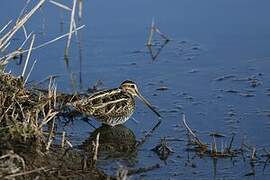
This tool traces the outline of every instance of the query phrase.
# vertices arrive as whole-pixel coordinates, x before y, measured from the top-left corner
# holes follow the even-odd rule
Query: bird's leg
[[[159,120],[152,129],[151,129],[146,133],[144,137],[142,137],[138,142],[137,140],[136,147],[137,147],[141,145],[146,141],[148,137],[150,137],[153,133],[159,126],[161,124],[161,120],[159,118]]]

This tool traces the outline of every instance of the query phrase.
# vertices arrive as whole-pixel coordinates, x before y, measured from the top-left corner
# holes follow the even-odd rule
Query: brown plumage
[[[139,92],[136,84],[133,81],[127,80],[121,84],[119,88],[112,89],[98,92],[93,94],[88,97],[72,103],[72,104],[78,111],[83,113],[90,117],[92,117],[101,122],[110,126],[114,126],[118,124],[122,124],[130,118],[134,112],[135,108],[135,97],[137,97],[143,101],[150,109],[160,117],[159,113],[153,108],[150,104]]]

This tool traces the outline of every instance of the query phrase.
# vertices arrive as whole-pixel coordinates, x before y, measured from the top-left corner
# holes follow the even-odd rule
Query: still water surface
[[[118,87],[121,82],[127,79],[131,79],[137,82],[142,94],[150,100],[159,110],[163,117],[161,125],[145,143],[137,149],[136,153],[131,157],[108,158],[99,162],[98,166],[110,174],[114,174],[120,165],[131,167],[143,167],[159,163],[162,168],[134,176],[132,179],[269,179],[269,166],[263,171],[264,164],[260,163],[255,166],[255,176],[244,176],[252,171],[248,160],[241,157],[230,159],[217,159],[216,166],[212,158],[196,156],[193,152],[187,152],[186,135],[181,122],[182,113],[185,113],[189,124],[208,144],[213,140],[208,136],[208,132],[220,132],[231,138],[232,133],[236,133],[234,147],[239,147],[243,139],[249,144],[260,150],[265,147],[269,149],[270,80],[270,53],[269,49],[270,43],[269,1],[223,0],[218,1],[212,0],[199,1],[181,0],[139,0],[135,1],[127,0],[110,1],[98,0],[84,0],[83,5],[83,19],[77,24],[86,24],[85,28],[79,32],[78,40],[73,37],[69,57],[69,69],[68,71],[63,57],[66,40],[61,40],[44,48],[34,51],[30,60],[38,59],[37,64],[29,80],[38,81],[49,75],[61,75],[57,81],[58,89],[65,92],[84,91],[101,79],[104,88]],[[36,40],[37,44],[50,40],[68,31],[69,23],[69,14],[48,2],[39,12],[35,14],[26,26],[29,32],[33,31],[38,34]],[[130,120],[124,125],[139,139],[157,122],[156,116],[139,101],[134,117],[137,122]],[[148,50],[145,46],[149,32],[149,28],[153,17],[158,28],[172,40],[165,46],[154,62],[152,60]],[[94,130],[84,122],[78,120],[68,130],[71,141],[74,145],[79,145],[87,139]],[[21,1],[5,1],[1,2],[0,24],[5,24],[11,19],[17,17],[25,2]],[[164,163],[151,149],[157,145],[162,137],[175,138],[182,141],[168,141],[168,145],[175,151]],[[19,74],[23,68],[14,64],[8,68],[13,72]],[[71,87],[70,71],[78,82],[76,87]],[[23,40],[23,33],[19,31],[16,41]],[[163,91],[157,90],[161,87],[169,88]],[[71,6],[71,1],[65,1]],[[154,47],[155,53],[159,47]],[[256,81],[256,87],[251,86]],[[79,81],[81,75],[81,85]]]

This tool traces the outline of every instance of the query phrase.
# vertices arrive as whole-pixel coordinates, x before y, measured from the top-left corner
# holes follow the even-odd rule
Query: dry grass
[[[75,33],[85,26],[76,27],[74,19],[75,8],[72,15],[73,19],[71,30],[67,33],[43,44],[34,46],[35,38],[35,34],[27,32],[25,25],[44,3],[49,2],[44,0],[37,1],[30,10],[26,12],[26,8],[30,7],[30,1],[28,0],[25,5],[15,23],[9,22],[0,29],[0,108],[0,179],[32,179],[82,177],[87,177],[93,179],[97,179],[101,177],[106,178],[106,175],[94,168],[88,168],[82,169],[82,156],[77,150],[71,149],[72,145],[63,133],[62,147],[57,146],[53,141],[57,133],[56,128],[56,118],[64,105],[75,97],[72,95],[66,95],[57,92],[57,87],[54,78],[50,77],[47,89],[40,90],[28,88],[25,86],[34,67],[36,59],[30,68],[31,53],[35,50],[50,44],[60,39]],[[5,66],[14,58],[21,56],[24,52],[28,54],[20,78],[5,72]],[[25,39],[17,49],[13,49],[9,48],[13,39],[18,31],[23,31]],[[24,46],[31,37],[32,39],[28,49]],[[51,0],[50,2],[62,7],[61,4]],[[66,150],[65,143],[69,146]]]
[[[191,146],[189,150],[195,151],[198,155],[203,156],[209,156],[214,158],[227,157],[233,157],[238,155],[241,151],[241,149],[234,149],[232,145],[233,144],[234,136],[231,139],[229,144],[222,144],[221,148],[219,150],[215,137],[215,135],[211,135],[213,136],[213,141],[209,146],[209,144],[202,141],[193,131],[188,125],[186,121],[185,115],[183,114],[182,120],[183,124],[187,131],[189,145]]]
[[[15,138],[19,140],[28,141],[37,140],[40,144],[44,144],[44,135],[43,130],[46,125],[56,116],[58,112],[53,109],[55,100],[56,98],[55,94],[56,88],[49,88],[49,92],[47,95],[39,93],[39,94],[34,93],[24,88],[23,83],[24,85],[23,79],[14,77],[10,74],[5,73],[1,73],[0,76],[0,103],[1,107],[0,112],[0,124],[3,129],[2,134],[4,131],[6,136],[10,136],[11,140]]]

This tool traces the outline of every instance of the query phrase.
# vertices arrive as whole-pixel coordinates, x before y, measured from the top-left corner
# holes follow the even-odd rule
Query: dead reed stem
[[[1,38],[0,39],[0,50],[2,50],[7,44],[16,32],[25,24],[28,20],[36,11],[38,9],[42,6],[45,1],[46,0],[40,0],[38,4],[27,14],[21,19],[19,19],[14,27],[7,33]]]
[[[17,23],[19,21],[25,12],[25,11],[31,0],[27,0],[24,6],[20,12],[20,13],[16,21]]]
[[[149,47],[151,47],[153,44],[152,43],[154,32],[155,32],[161,37],[166,41],[164,42],[167,42],[171,40],[163,33],[159,30],[155,24],[154,19],[153,17],[150,29],[150,31],[147,43],[146,45]]]
[[[30,57],[32,50],[33,45],[35,40],[35,34],[33,34],[32,40],[30,46],[27,56],[24,67],[22,73],[22,75],[21,76],[25,78],[25,76],[26,68],[27,68]]]
[[[28,74],[24,82],[24,87],[27,82],[34,68],[37,61],[38,60],[35,60],[32,65]]]
[[[53,138],[54,134],[53,136],[54,133],[55,119],[53,119],[51,126],[50,134],[49,135],[47,144],[46,148],[47,152],[50,148],[51,144],[53,140]]]
[[[69,36],[70,32],[65,34],[64,34],[58,37],[56,37],[56,38],[44,43],[32,48],[32,50],[35,50],[41,48],[50,44],[67,36]],[[83,25],[79,27],[74,30],[71,31],[71,33],[75,33],[74,32],[79,30],[85,27],[85,25]],[[27,52],[30,50],[28,49],[23,51],[21,52],[23,53]]]
[[[42,168],[38,168],[33,170],[22,172],[9,175],[8,175],[3,178],[8,179],[12,179],[16,177],[30,174],[37,172],[49,170],[44,168],[46,167],[40,167]]]
[[[77,0],[73,0],[73,4],[72,11],[71,15],[70,22],[69,32],[68,39],[65,51],[65,56],[68,56],[68,52],[70,45],[72,35],[72,31],[74,26],[75,18],[74,20],[75,12],[76,8]]]
[[[73,146],[71,142],[66,139],[65,141],[71,149]]]
[[[197,143],[201,146],[205,146],[204,142],[203,144],[202,142],[191,129],[187,124],[186,121],[185,114],[183,114],[182,119],[184,125],[190,134],[191,135],[193,135],[191,136],[195,139],[196,143]]]
[[[63,9],[71,12],[72,10],[72,9],[65,5],[61,3],[51,0],[49,2]]]
[[[155,25],[154,19],[153,17],[150,29],[150,31],[148,39],[147,46],[152,46],[152,39],[154,31]]]
[[[64,130],[62,134],[61,147],[64,148],[65,142],[65,134],[66,134]]]
[[[94,148],[94,154],[93,158],[94,162],[96,162],[98,158],[97,156],[98,156],[99,141],[100,134],[99,132],[96,137],[96,142],[92,142],[94,143],[95,150]]]
[[[79,0],[78,5],[79,3],[79,7],[78,14],[79,20],[82,19],[82,14],[83,4],[83,0]]]
[[[12,20],[11,20],[0,30],[0,35],[4,30],[5,32],[5,30],[12,22]]]

